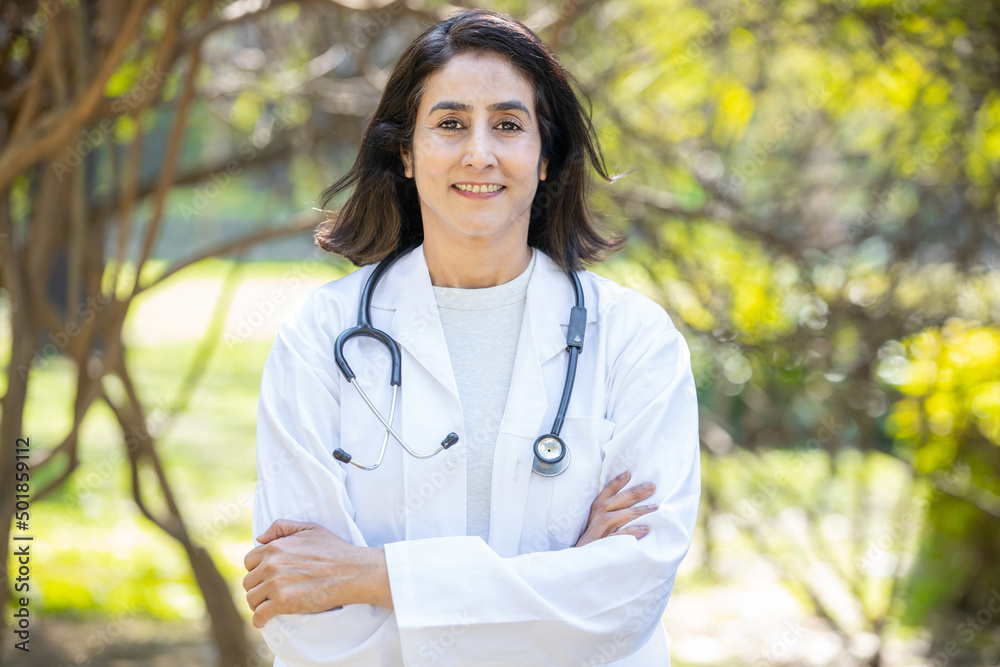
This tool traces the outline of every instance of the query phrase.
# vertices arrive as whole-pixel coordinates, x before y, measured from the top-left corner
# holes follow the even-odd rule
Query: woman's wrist
[[[357,547],[356,566],[356,603],[370,604],[390,609],[393,607],[387,567],[384,548]]]

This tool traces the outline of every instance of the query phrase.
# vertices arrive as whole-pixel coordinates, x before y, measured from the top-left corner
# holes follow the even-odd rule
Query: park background
[[[588,92],[608,165],[624,179],[596,187],[594,204],[609,227],[631,235],[626,250],[593,270],[649,295],[665,307],[690,344],[700,403],[703,493],[698,529],[664,618],[675,665],[995,665],[1000,663],[1000,96],[1000,9],[989,0],[499,0],[478,5],[512,14],[539,33]],[[402,48],[427,26],[466,5],[424,0],[49,1],[0,3],[0,444],[0,514],[12,535],[31,534],[31,653],[14,650],[12,580],[5,579],[1,663],[12,665],[270,665],[240,588],[255,479],[254,428],[260,373],[279,321],[309,290],[354,268],[312,244],[318,194],[348,169],[386,78]],[[31,519],[26,531],[13,525],[15,448],[19,436],[31,437]]]

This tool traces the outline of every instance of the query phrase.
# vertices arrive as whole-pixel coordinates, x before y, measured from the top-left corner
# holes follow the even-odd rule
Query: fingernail
[[[622,480],[626,479],[629,475],[629,471],[625,471],[623,472],[617,476],[617,479]]]
[[[646,510],[650,511],[654,511],[659,508],[656,504],[651,504],[643,506],[640,508]]]
[[[646,482],[641,485],[642,490],[651,490],[655,488],[655,484],[651,482]]]
[[[648,526],[639,526],[635,528],[638,533],[645,534],[649,532],[649,530]]]

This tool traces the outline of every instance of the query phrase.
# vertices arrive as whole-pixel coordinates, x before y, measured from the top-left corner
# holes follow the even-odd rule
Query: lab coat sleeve
[[[696,395],[688,346],[665,312],[650,300],[634,295],[641,307],[628,309],[632,317],[615,316],[631,338],[613,364],[608,384],[609,418],[617,424],[614,435],[605,447],[601,484],[625,469],[631,470],[631,484],[655,481],[657,510],[635,521],[650,527],[647,537],[613,536],[576,548],[501,558],[480,539],[463,537],[426,539],[385,545],[393,601],[406,665],[454,664],[499,665],[600,665],[627,657],[641,648],[656,629],[669,598],[676,572],[690,545],[700,498],[700,469]]]
[[[263,371],[257,418],[257,481],[252,522],[253,536],[259,536],[277,519],[315,522],[355,545],[366,546],[364,538],[352,519],[354,511],[343,484],[343,473],[330,454],[339,444],[339,386],[331,347],[318,334],[323,311],[311,296],[300,309],[281,324]],[[341,609],[312,614],[277,615],[262,628],[263,638],[276,657],[275,666],[303,667],[318,665],[398,664],[400,658],[398,632],[392,611],[370,605],[349,605]]]

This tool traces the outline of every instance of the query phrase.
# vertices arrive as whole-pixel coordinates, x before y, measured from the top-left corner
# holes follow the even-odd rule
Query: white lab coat
[[[394,611],[362,604],[315,614],[276,616],[261,630],[279,666],[346,665],[378,666],[613,665],[636,667],[666,667],[670,662],[661,618],[679,565],[690,546],[701,492],[696,396],[687,344],[663,309],[652,300],[587,271],[580,273],[588,311],[585,341],[562,435],[573,456],[567,472],[551,479],[532,474],[533,442],[551,428],[567,371],[566,330],[574,296],[570,280],[552,259],[539,251],[530,282],[508,398],[495,450],[489,544],[466,534],[465,429],[456,385],[422,246],[398,260],[379,283],[372,303],[372,323],[395,338],[402,348],[402,384],[393,426],[419,452],[431,451],[452,430],[461,438],[450,450],[423,461],[410,457],[391,437],[382,467],[370,472],[337,462],[330,453],[339,446],[365,464],[376,460],[384,430],[334,364],[334,344],[339,332],[357,323],[360,294],[373,265],[318,288],[281,325],[264,369],[258,412],[258,478],[253,515],[254,536],[279,518],[316,522],[354,544],[385,548]],[[592,500],[609,479],[628,468],[632,485],[653,480],[658,510],[636,521],[651,528],[646,537],[614,536],[571,549],[585,527]],[[361,385],[386,416],[390,402],[389,357],[383,346],[367,337],[349,341],[344,352]],[[490,332],[482,332],[483,355],[490,353]]]

